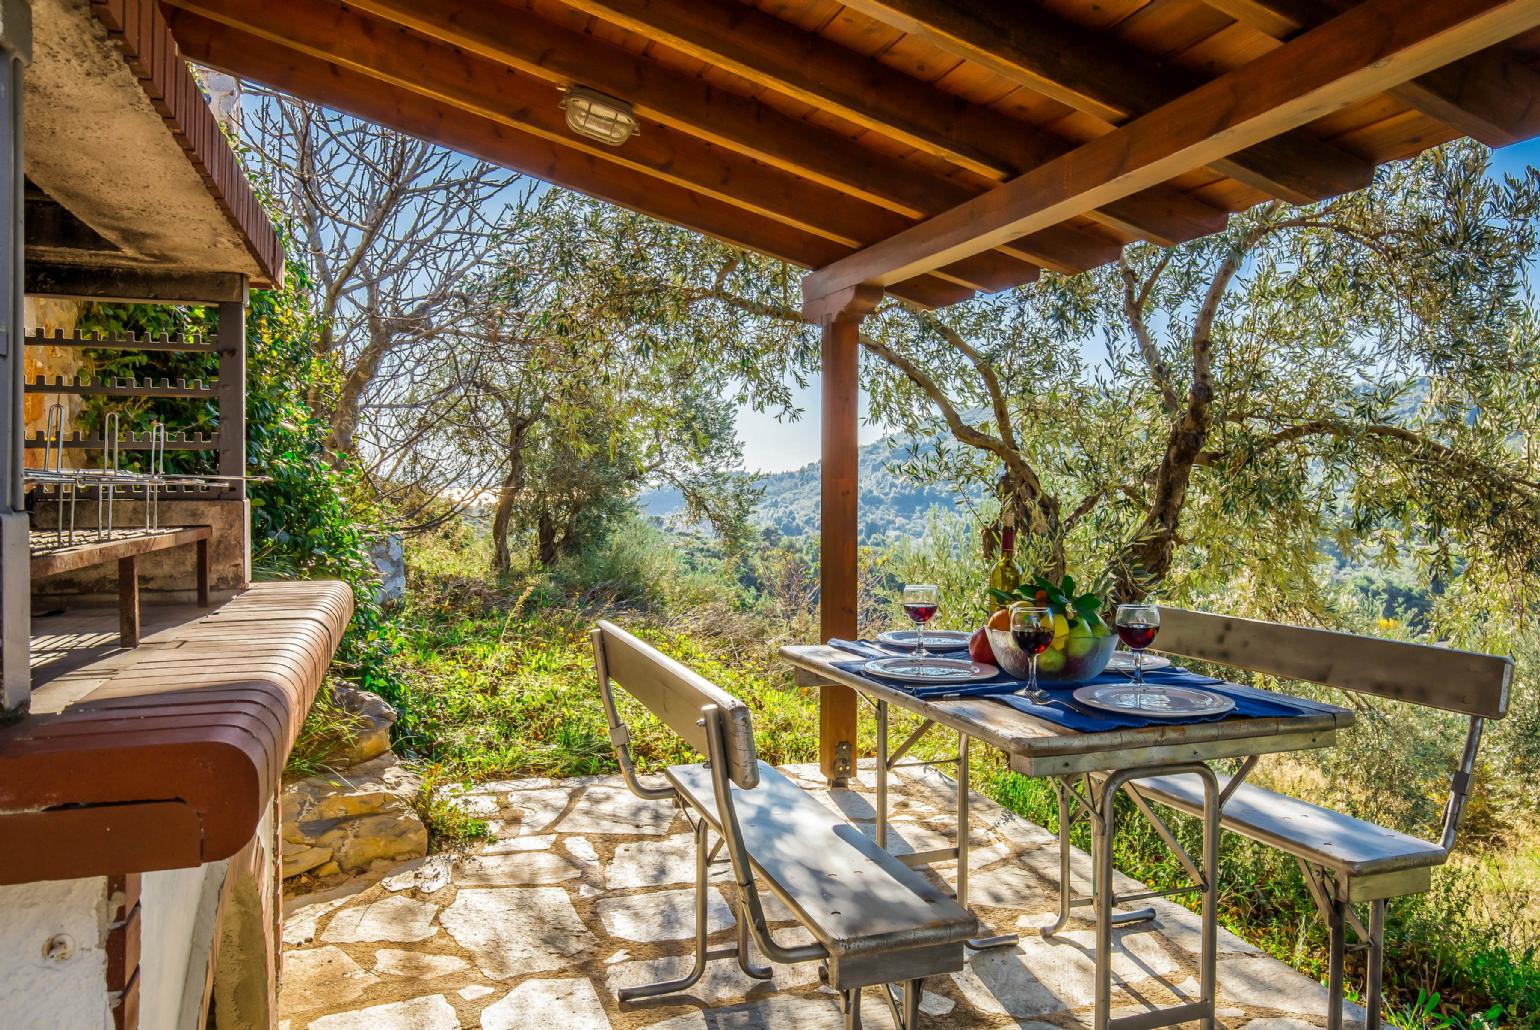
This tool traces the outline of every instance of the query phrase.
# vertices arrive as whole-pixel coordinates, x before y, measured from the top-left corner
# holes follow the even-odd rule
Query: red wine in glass
[[[1018,626],[1013,626],[1011,631],[1013,640],[1019,648],[1029,656],[1039,655],[1048,648],[1055,634],[1052,625],[1045,626],[1037,622],[1029,622]]]
[[[916,657],[925,657],[930,655],[925,646],[924,625],[937,614],[939,607],[939,590],[934,584],[907,584],[903,589],[901,600],[902,608],[906,615],[916,626],[917,646],[914,653]]]
[[[1117,633],[1122,642],[1132,650],[1141,651],[1149,647],[1155,640],[1158,630],[1158,626],[1144,626],[1117,626]]]
[[[1022,692],[1030,699],[1042,703],[1045,695],[1039,690],[1037,683],[1038,656],[1052,643],[1055,628],[1052,613],[1045,607],[1023,603],[1018,603],[1010,607],[1010,630],[1012,642],[1030,658],[1030,670],[1027,684]]]
[[[1143,651],[1153,643],[1160,625],[1159,609],[1155,604],[1146,603],[1126,603],[1119,606],[1115,615],[1114,623],[1118,637],[1135,653],[1134,683],[1143,686]]]
[[[939,605],[935,603],[917,602],[913,603],[904,603],[903,608],[907,616],[918,625],[922,625],[928,622],[938,611]]]

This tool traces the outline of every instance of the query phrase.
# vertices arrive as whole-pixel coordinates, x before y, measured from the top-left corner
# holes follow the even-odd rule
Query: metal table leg
[[[1164,768],[1121,770],[1108,776],[1091,800],[1092,817],[1096,928],[1094,949],[1095,967],[1095,1003],[1093,1023],[1095,1030],[1142,1030],[1196,1020],[1206,1030],[1215,1028],[1217,941],[1217,891],[1220,794],[1216,776],[1206,764],[1194,763]],[[1204,782],[1203,847],[1198,888],[1203,893],[1199,999],[1185,1004],[1116,1019],[1111,1018],[1111,955],[1114,908],[1117,902],[1113,887],[1113,847],[1116,829],[1115,796],[1124,785],[1144,776],[1196,773]]]
[[[896,856],[910,866],[955,858],[957,862],[957,899],[960,906],[967,907],[969,870],[968,861],[971,808],[968,761],[970,738],[960,732],[956,776],[957,789],[956,812],[957,842],[955,848]],[[888,783],[891,768],[933,725],[926,720],[890,757],[888,735],[889,723],[887,702],[879,698],[875,703],[877,734],[876,844],[886,850],[888,840]],[[973,938],[966,943],[974,950],[1015,945],[1019,940],[1019,934],[1007,933]]]
[[[1058,831],[1060,866],[1060,911],[1055,923],[1041,929],[1043,937],[1053,937],[1068,924],[1073,908],[1093,905],[1099,892],[1094,871],[1096,848],[1092,849],[1093,868],[1092,895],[1086,898],[1075,898],[1071,880],[1072,828],[1076,820],[1073,813],[1078,810],[1085,814],[1094,828],[1100,821],[1099,808],[1094,802],[1095,788],[1087,776],[1086,799],[1067,784],[1067,777],[1053,779],[1058,801]],[[1151,906],[1137,909],[1111,912],[1111,922],[1115,927],[1154,919],[1156,913]],[[1146,897],[1165,895],[1172,892],[1161,891],[1121,900],[1141,900]],[[1076,806],[1071,808],[1070,797],[1075,797]]]
[[[961,906],[968,908],[969,856],[969,840],[971,828],[971,812],[969,762],[970,738],[965,734],[959,733],[956,818],[957,826],[957,886],[956,899]],[[1019,935],[1015,933],[1004,933],[977,937],[966,942],[971,950],[1013,946],[1019,942]]]
[[[877,737],[876,782],[876,842],[878,847],[886,850],[888,833],[888,781],[889,769],[888,746],[888,705],[886,700],[878,699],[875,704]]]

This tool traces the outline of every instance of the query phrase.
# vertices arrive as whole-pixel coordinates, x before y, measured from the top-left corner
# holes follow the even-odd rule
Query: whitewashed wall
[[[12,1030],[91,1030],[112,1027],[106,988],[107,886],[105,877],[0,886],[0,970],[0,1026]]]

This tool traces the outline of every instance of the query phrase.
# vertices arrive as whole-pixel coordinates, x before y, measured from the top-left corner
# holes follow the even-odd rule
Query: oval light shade
[[[577,134],[612,146],[619,146],[640,130],[631,104],[587,87],[574,85],[567,88],[560,105],[564,112],[567,125]]]

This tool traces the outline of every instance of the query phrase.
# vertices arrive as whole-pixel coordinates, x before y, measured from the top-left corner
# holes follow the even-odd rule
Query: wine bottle
[[[1014,592],[1020,585],[1024,576],[1014,557],[1015,530],[1011,516],[1007,513],[1000,532],[1000,555],[989,575],[988,588],[1008,593]]]

